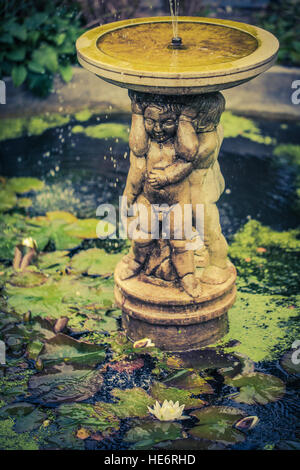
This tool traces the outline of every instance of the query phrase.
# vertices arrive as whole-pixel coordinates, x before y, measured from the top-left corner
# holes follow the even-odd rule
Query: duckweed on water
[[[27,432],[20,434],[13,430],[14,423],[14,419],[8,419],[0,421],[0,449],[11,450],[38,450],[39,448],[38,443]]]
[[[298,293],[298,277],[300,242],[300,230],[296,229],[285,232],[277,232],[269,228],[254,220],[250,220],[234,237],[229,250],[229,254],[238,271],[239,290],[245,292],[262,293],[288,295],[294,295]]]

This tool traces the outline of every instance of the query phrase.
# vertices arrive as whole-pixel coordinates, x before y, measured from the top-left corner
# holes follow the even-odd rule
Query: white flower
[[[178,400],[174,405],[174,402],[165,400],[161,406],[157,400],[153,408],[148,407],[148,411],[161,421],[172,421],[185,419],[189,418],[186,416],[182,416],[182,415],[185,405],[180,406]]]
[[[137,341],[133,344],[133,348],[140,348],[155,347],[155,345],[150,338],[144,338],[142,339]]]

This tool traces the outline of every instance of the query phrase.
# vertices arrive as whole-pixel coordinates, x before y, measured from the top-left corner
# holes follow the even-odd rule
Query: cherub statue
[[[131,94],[133,116],[129,143],[131,151],[130,160],[130,168],[124,193],[129,207],[136,202],[147,208],[145,213],[139,215],[139,226],[141,237],[133,240],[131,253],[127,258],[127,264],[121,275],[122,279],[127,279],[139,273],[143,267],[155,241],[151,237],[149,229],[151,225],[153,204],[179,205],[184,213],[184,204],[192,204],[194,217],[196,213],[196,204],[212,205],[215,210],[215,204],[201,192],[208,169],[215,165],[221,143],[217,127],[222,111],[218,102],[218,112],[210,113],[211,121],[199,104],[200,99],[192,106],[163,102],[139,99],[139,95]],[[174,213],[170,213],[170,241],[172,261],[181,286],[191,297],[198,297],[201,293],[201,287],[195,275],[194,251],[187,249],[187,241],[184,237],[182,225],[179,236]],[[209,219],[205,237],[208,241],[209,252],[215,255],[215,217],[205,210]],[[203,277],[210,283],[212,274],[207,267]],[[211,267],[210,271],[225,269],[221,266]],[[196,169],[200,173],[196,182],[193,173]]]

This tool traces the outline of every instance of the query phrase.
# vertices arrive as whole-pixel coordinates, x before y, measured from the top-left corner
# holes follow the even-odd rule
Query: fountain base
[[[171,352],[178,352],[196,350],[220,339],[227,331],[228,325],[227,312],[234,302],[236,297],[236,289],[235,285],[236,271],[232,263],[228,262],[228,268],[230,275],[226,282],[213,285],[202,283],[202,295],[194,300],[181,289],[168,282],[162,283],[141,274],[125,281],[120,279],[120,274],[124,266],[124,261],[120,261],[115,271],[115,299],[117,304],[122,310],[122,325],[129,339],[134,342],[145,337],[151,338],[155,345],[163,350]],[[200,280],[202,269],[197,267],[197,276]]]

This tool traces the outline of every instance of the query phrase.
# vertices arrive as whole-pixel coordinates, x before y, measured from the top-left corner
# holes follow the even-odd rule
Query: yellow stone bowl
[[[79,37],[76,43],[78,58],[81,65],[103,79],[118,86],[138,91],[162,94],[194,94],[220,90],[233,87],[252,79],[265,71],[274,64],[280,44],[275,36],[260,28],[242,23],[218,19],[191,17],[179,17],[178,26],[178,34],[182,39],[182,47],[176,50],[170,46],[173,36],[172,17],[159,17],[157,18],[140,18],[112,23],[89,30]]]

